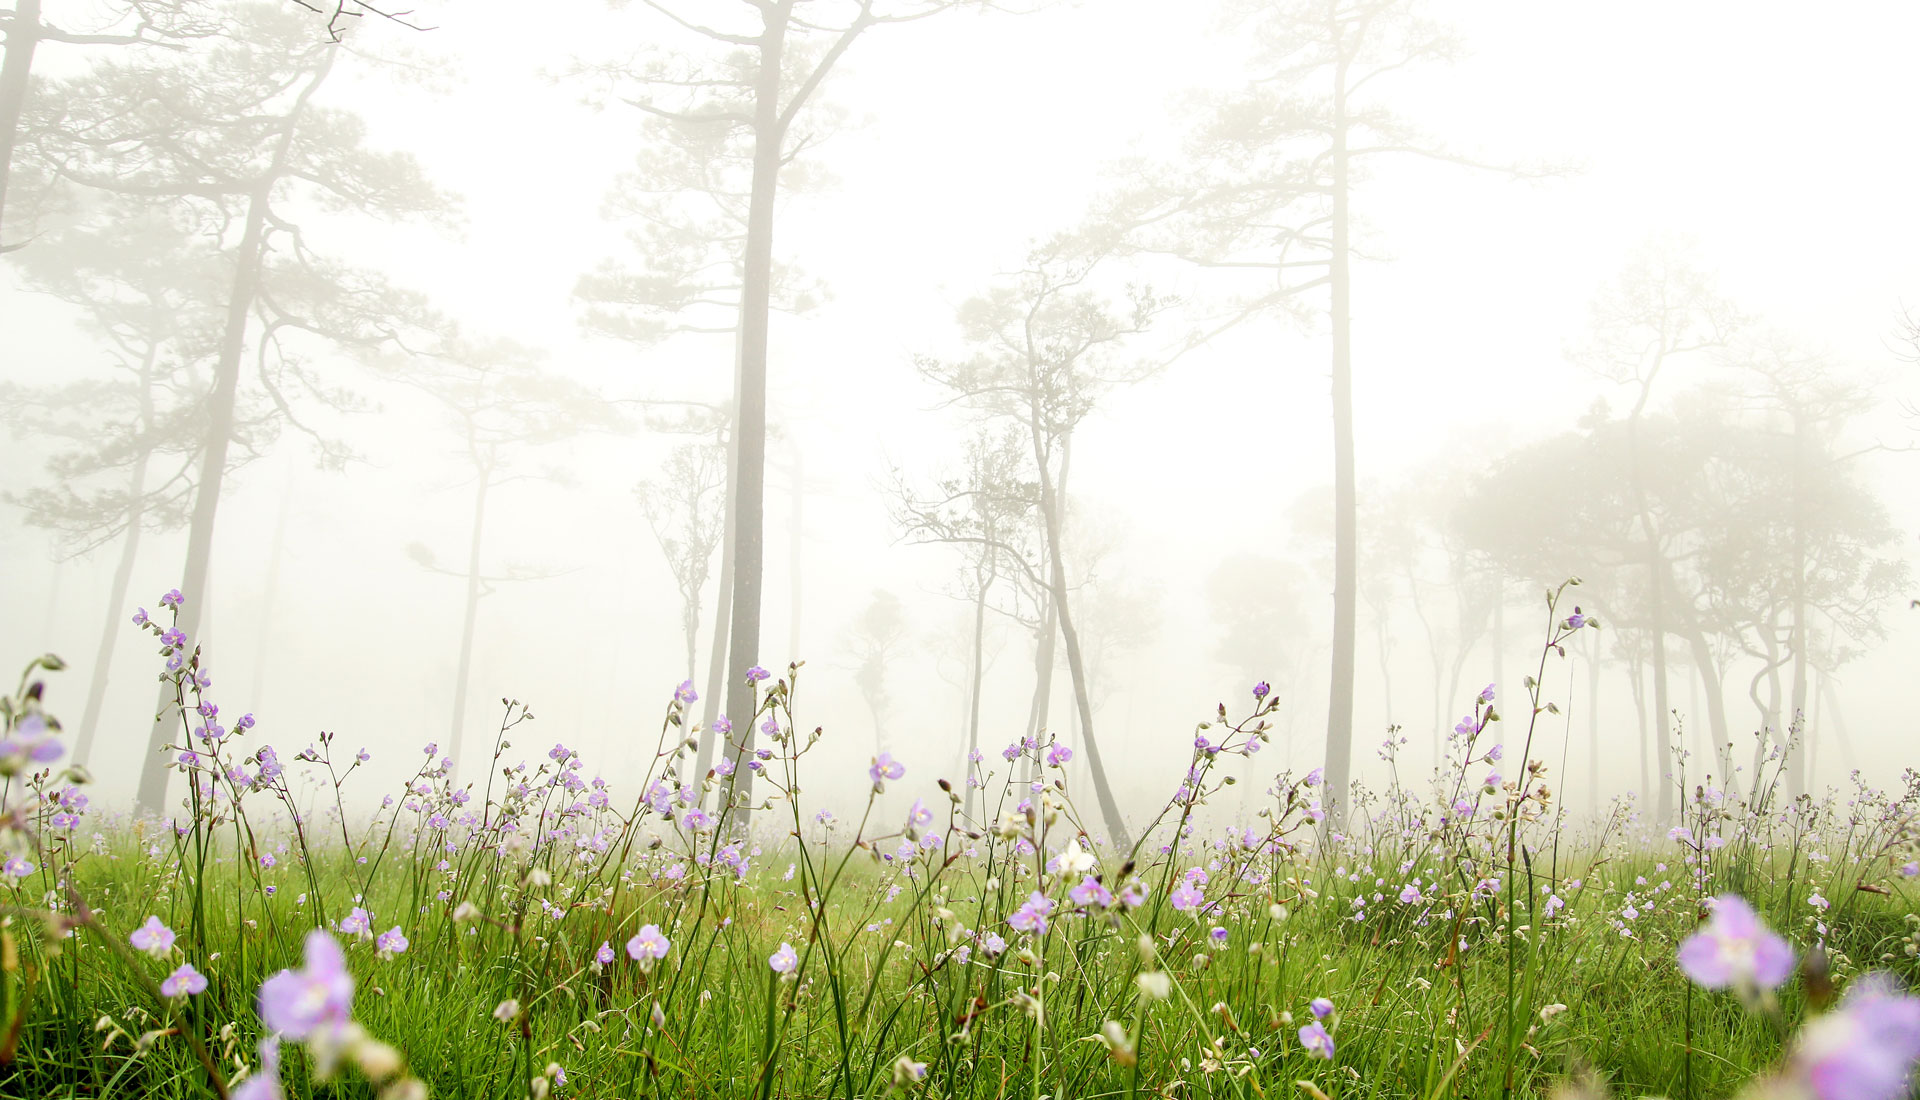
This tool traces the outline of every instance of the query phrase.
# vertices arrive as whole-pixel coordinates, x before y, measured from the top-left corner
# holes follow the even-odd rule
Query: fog
[[[1124,817],[1148,817],[1177,786],[1199,722],[1250,711],[1259,679],[1278,697],[1271,748],[1241,765],[1248,784],[1329,763],[1330,699],[1350,697],[1353,777],[1378,786],[1390,737],[1412,782],[1490,681],[1516,754],[1550,622],[1544,593],[1571,576],[1553,621],[1581,608],[1600,622],[1548,658],[1535,745],[1574,810],[1661,788],[1659,694],[1688,773],[1741,787],[1803,709],[1796,788],[1892,782],[1914,761],[1912,670],[1920,660],[1915,469],[1920,244],[1912,5],[1546,4],[1341,0],[1331,8],[1355,40],[1350,179],[1330,177],[1332,65],[1302,48],[1327,5],[1225,0],[977,4],[907,0],[675,0],[537,5],[421,0],[403,20],[296,4],[14,0],[6,65],[19,76],[0,238],[0,670],[59,653],[46,705],[77,738],[102,653],[112,657],[86,758],[106,803],[131,808],[153,729],[158,644],[130,619],[182,586],[222,712],[287,755],[329,730],[392,781],[461,733],[460,777],[480,780],[506,697],[532,706],[504,763],[570,745],[612,783],[642,773],[678,684],[691,678],[706,722],[724,566],[727,440],[759,435],[735,404],[736,371],[754,359],[748,115],[765,17],[794,13],[781,105],[826,61],[782,142],[765,341],[764,501],[735,511],[764,528],[757,647],[733,668],[801,661],[795,717],[825,730],[808,791],[851,799],[882,750],[917,780],[962,776],[979,621],[979,744],[990,760],[1035,724],[1077,750],[1070,778],[1091,808],[1096,754]],[[1355,541],[1339,539],[1333,376],[1349,327]],[[230,439],[202,591],[187,586],[191,522],[212,438]],[[1334,691],[1340,550],[1352,551],[1352,690]],[[292,168],[269,185],[263,253],[248,251],[249,189],[270,170],[283,118]],[[214,94],[243,58],[276,74],[251,106]],[[217,412],[222,342],[236,340],[236,416]],[[1003,444],[999,481],[968,495],[969,459]],[[647,238],[644,213],[725,233]],[[700,581],[690,668],[680,568]],[[701,172],[737,193],[716,200],[679,186]],[[1045,707],[1036,706],[1037,645],[1053,650]],[[16,63],[34,8],[52,33]],[[1076,637],[1053,629],[1063,591]],[[259,287],[229,319],[247,270]]]

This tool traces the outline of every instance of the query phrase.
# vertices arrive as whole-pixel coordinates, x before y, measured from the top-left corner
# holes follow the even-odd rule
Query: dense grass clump
[[[436,748],[372,818],[354,821],[343,793],[365,754],[343,758],[328,735],[285,762],[210,700],[199,652],[160,628],[183,729],[176,762],[190,789],[172,820],[103,820],[89,810],[77,770],[57,771],[58,738],[33,667],[5,708],[7,922],[0,930],[0,1091],[9,1096],[749,1097],[1452,1096],[1756,1094],[1894,1100],[1920,1047],[1920,1002],[1900,992],[1920,945],[1911,889],[1920,776],[1890,794],[1859,788],[1843,799],[1777,799],[1778,758],[1736,791],[1676,768],[1682,820],[1651,824],[1625,799],[1601,819],[1574,821],[1558,802],[1532,741],[1549,663],[1589,620],[1553,610],[1547,642],[1515,721],[1488,687],[1448,740],[1448,764],[1422,783],[1330,793],[1315,773],[1275,776],[1255,817],[1229,822],[1215,797],[1268,739],[1277,699],[1260,684],[1244,718],[1221,711],[1195,729],[1190,771],[1137,838],[1106,837],[1084,825],[1065,777],[1070,746],[1029,737],[969,763],[967,776],[920,787],[886,754],[871,761],[872,795],[839,817],[800,798],[802,761],[822,736],[795,721],[800,671],[757,677],[759,711],[735,731],[690,728],[691,684],[669,705],[650,770],[638,789],[616,794],[562,743],[529,764],[507,763],[531,716],[517,703],[505,711],[486,784],[459,787]],[[706,775],[688,774],[699,736],[725,736],[733,751]]]

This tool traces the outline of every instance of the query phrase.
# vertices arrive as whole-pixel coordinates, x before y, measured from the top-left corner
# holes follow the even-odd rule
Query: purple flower
[[[1259,681],[1253,688],[1253,694],[1256,700],[1263,700],[1270,692],[1270,685],[1265,681]]]
[[[1576,606],[1575,612],[1565,620],[1565,624],[1568,629],[1577,630],[1586,626],[1590,619]]]
[[[776,973],[783,975],[790,975],[798,968],[798,957],[793,947],[788,943],[783,941],[778,950],[769,957],[769,966]]]
[[[132,620],[136,626],[145,626],[151,621],[145,608],[137,608]]]
[[[306,938],[304,966],[300,971],[282,970],[262,983],[259,993],[259,1014],[269,1030],[296,1041],[340,1039],[351,1023],[351,1005],[354,982],[337,941],[323,929],[313,929]]]
[[[382,959],[389,959],[406,951],[410,942],[398,925],[380,935],[376,938],[376,952]]]
[[[277,1038],[269,1036],[260,1041],[259,1048],[261,1067],[259,1071],[249,1076],[230,1092],[231,1100],[285,1100],[279,1081],[279,1044]]]
[[[176,609],[182,607],[183,599],[181,591],[177,588],[172,588],[159,599],[160,606]]]
[[[1222,926],[1216,926],[1211,929],[1209,934],[1211,939],[1215,944],[1224,946],[1228,942],[1229,936],[1228,929]]]
[[[1004,938],[995,933],[989,932],[981,938],[980,942],[982,951],[990,957],[997,956],[1005,951],[1006,945]]]
[[[1298,1034],[1299,1041],[1309,1056],[1331,1061],[1334,1056],[1335,1045],[1333,1039],[1320,1022],[1316,1020],[1299,1029]]]
[[[13,775],[25,769],[29,763],[48,764],[58,760],[66,751],[53,730],[38,713],[29,713],[20,718],[12,732],[0,740],[0,775]]]
[[[1875,971],[1855,981],[1836,1010],[1812,1021],[1801,1032],[1787,1072],[1818,1100],[1898,1100],[1909,1095],[1913,1065],[1920,1056],[1920,999],[1904,994],[1889,975]]]
[[[653,962],[665,957],[671,946],[670,941],[656,924],[646,924],[627,942],[626,949],[630,957],[642,964],[643,969],[650,968]]]
[[[1744,900],[1730,893],[1715,899],[1708,925],[1688,937],[1678,948],[1678,961],[1682,970],[1696,983],[1708,989],[1734,988],[1749,992],[1774,989],[1786,982],[1793,972],[1795,960],[1792,949],[1783,938],[1769,930]]]
[[[1324,767],[1316,767],[1309,772],[1303,781],[1305,786],[1310,788],[1317,787],[1324,782]]]
[[[1494,701],[1496,684],[1489,683],[1482,691],[1479,695],[1479,700],[1484,703],[1490,703]]]
[[[1059,768],[1072,759],[1073,752],[1070,747],[1056,743],[1048,752],[1046,759],[1048,765],[1055,768]]]
[[[1333,1014],[1334,1006],[1330,999],[1323,997],[1316,997],[1310,1002],[1309,1009],[1316,1020],[1324,1020]]]
[[[364,907],[354,906],[346,917],[338,922],[337,929],[341,934],[360,936],[370,935],[373,917]]]
[[[129,942],[134,949],[144,952],[156,958],[162,958],[171,951],[176,939],[176,934],[171,930],[156,916],[150,916],[144,924],[130,935]]]
[[[1114,899],[1111,891],[1098,880],[1093,878],[1084,878],[1069,890],[1068,895],[1069,901],[1076,906],[1085,907],[1097,906],[1101,908],[1108,908],[1113,905]]]
[[[1035,891],[1030,894],[1029,898],[1008,920],[1009,926],[1020,931],[1029,931],[1044,934],[1048,927],[1048,919],[1054,904],[1052,900],[1047,898],[1040,891]]]
[[[206,977],[200,973],[189,963],[184,963],[161,982],[160,989],[163,996],[173,998],[204,992],[208,984]]]
[[[770,673],[763,667],[756,664],[750,667],[747,671],[746,676],[749,682],[756,683],[763,681],[770,678]]]
[[[1421,891],[1417,882],[1406,884],[1398,896],[1401,903],[1410,905],[1419,903],[1422,899]]]
[[[904,766],[894,760],[890,753],[883,752],[874,758],[869,770],[870,779],[877,785],[884,780],[898,780],[904,776]]]
[[[611,944],[604,941],[597,950],[594,957],[597,964],[604,966],[612,963],[616,956]]]
[[[699,696],[694,687],[692,680],[688,679],[683,681],[676,689],[674,695],[676,701],[683,705],[689,705],[698,700]]]
[[[184,647],[186,639],[184,632],[177,627],[169,627],[161,636],[162,645],[169,649],[178,649]]]
[[[917,798],[910,808],[908,815],[908,826],[915,829],[923,829],[931,825],[935,819],[931,810],[924,804],[924,800]]]
[[[1189,882],[1176,887],[1169,896],[1169,900],[1175,910],[1185,912],[1195,910],[1201,905],[1204,899],[1203,891]]]
[[[713,732],[725,736],[733,731],[733,719],[729,718],[723,714],[713,716]]]

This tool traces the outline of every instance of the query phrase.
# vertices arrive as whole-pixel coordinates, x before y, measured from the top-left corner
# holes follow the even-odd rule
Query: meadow
[[[1367,1098],[1671,1096],[1898,1100],[1920,1051],[1920,916],[1915,913],[1920,775],[1907,769],[1900,788],[1786,797],[1783,751],[1733,781],[1677,756],[1678,818],[1659,822],[1628,796],[1597,817],[1567,809],[1539,727],[1569,638],[1598,625],[1560,606],[1553,592],[1537,671],[1517,691],[1489,685],[1448,736],[1445,767],[1337,798],[1315,772],[1272,776],[1256,814],[1232,821],[1223,793],[1269,741],[1281,695],[1261,684],[1194,724],[1190,769],[1133,838],[1108,838],[1082,820],[1065,768],[1074,746],[1053,738],[1021,738],[944,779],[911,774],[885,754],[871,759],[864,805],[814,806],[801,791],[810,752],[826,736],[803,712],[804,668],[755,672],[758,712],[722,730],[695,730],[688,683],[666,705],[645,779],[617,791],[562,742],[549,748],[524,704],[505,707],[485,783],[458,786],[436,745],[418,747],[419,769],[370,816],[347,807],[366,754],[329,735],[299,748],[264,744],[251,716],[222,712],[202,653],[168,621],[179,592],[134,622],[158,641],[179,714],[180,811],[168,820],[127,819],[88,804],[85,770],[64,765],[57,658],[34,662],[4,705],[5,921],[0,930],[0,1094],[9,1097],[869,1097],[1242,1097]],[[699,736],[725,736],[737,750],[705,776],[689,771]]]

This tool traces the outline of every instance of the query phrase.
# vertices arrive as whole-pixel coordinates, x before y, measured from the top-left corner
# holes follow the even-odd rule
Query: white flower
[[[1096,866],[1096,861],[1092,854],[1088,852],[1076,841],[1068,845],[1059,856],[1058,865],[1061,872],[1066,874],[1079,875],[1091,870]]]

